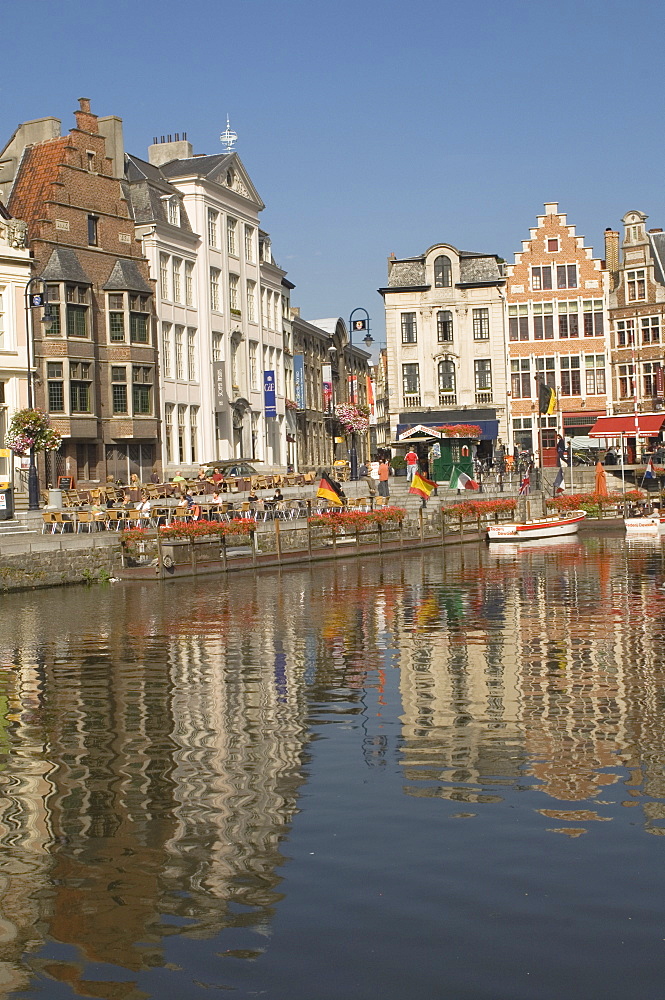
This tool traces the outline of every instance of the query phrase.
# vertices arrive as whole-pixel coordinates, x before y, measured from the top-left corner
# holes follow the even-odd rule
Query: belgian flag
[[[345,500],[345,495],[339,483],[332,479],[324,472],[320,481],[317,493],[317,498],[321,498],[326,500],[330,503],[334,505],[344,506]]]
[[[557,401],[556,393],[554,389],[547,385],[544,381],[540,381],[538,393],[539,403],[539,410],[540,414],[545,414],[549,415],[555,412]]]

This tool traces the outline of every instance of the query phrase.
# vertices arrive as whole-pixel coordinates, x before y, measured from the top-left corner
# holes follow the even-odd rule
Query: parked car
[[[219,469],[220,473],[226,478],[240,478],[253,476],[261,474],[254,465],[242,459],[234,459],[232,460],[216,461],[205,464],[205,467],[211,469]]]

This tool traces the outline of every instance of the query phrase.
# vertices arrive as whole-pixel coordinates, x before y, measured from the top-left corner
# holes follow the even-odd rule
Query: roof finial
[[[237,133],[230,128],[229,116],[227,115],[225,132],[222,132],[220,136],[220,140],[225,147],[225,151],[227,154],[235,151],[233,147],[237,141],[238,137]]]

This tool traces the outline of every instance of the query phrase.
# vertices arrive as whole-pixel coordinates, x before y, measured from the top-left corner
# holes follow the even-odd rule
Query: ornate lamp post
[[[41,322],[46,324],[51,322],[47,310],[47,300],[44,283],[40,278],[34,277],[27,282],[25,289],[26,347],[27,383],[27,400],[29,409],[34,409],[33,360],[34,334],[33,317],[33,309],[42,308],[46,310]],[[28,489],[28,510],[39,510],[39,483],[37,469],[35,461],[35,448],[31,446],[29,456]],[[37,283],[40,287],[40,291],[32,291]]]

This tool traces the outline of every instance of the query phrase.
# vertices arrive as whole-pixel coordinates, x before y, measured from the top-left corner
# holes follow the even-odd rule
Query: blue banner
[[[306,392],[305,381],[304,354],[295,354],[293,358],[294,391],[295,395],[295,400],[298,410],[302,410],[306,409]]]
[[[264,371],[264,409],[266,417],[277,417],[276,402],[275,374],[273,369],[272,371]]]

